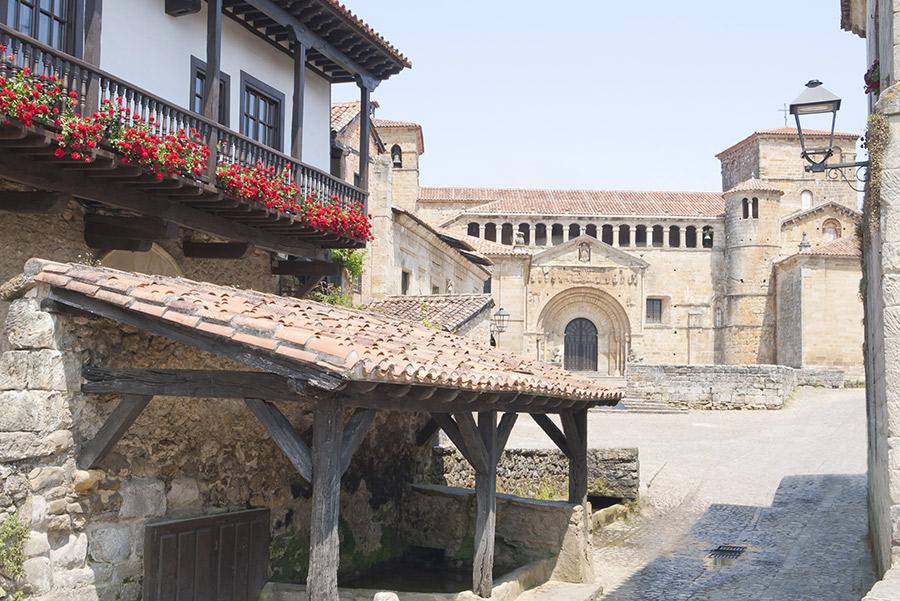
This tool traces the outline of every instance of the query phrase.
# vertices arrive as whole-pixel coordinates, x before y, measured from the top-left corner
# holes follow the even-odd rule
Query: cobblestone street
[[[865,406],[863,389],[840,390],[802,389],[785,410],[765,412],[696,412],[672,415],[591,413],[588,433],[591,446],[637,446],[640,450],[643,503],[641,515],[630,522],[611,526],[600,534],[595,558],[606,601],[671,601],[675,600],[832,601],[859,600],[874,582],[867,541],[865,461]],[[543,447],[552,445],[529,420],[522,420],[509,445]],[[746,551],[728,565],[715,566],[706,555],[718,545],[746,545]]]

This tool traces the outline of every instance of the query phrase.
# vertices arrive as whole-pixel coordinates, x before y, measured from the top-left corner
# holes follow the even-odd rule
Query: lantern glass
[[[492,325],[495,332],[500,333],[504,332],[507,328],[510,317],[510,313],[502,307],[492,316]]]

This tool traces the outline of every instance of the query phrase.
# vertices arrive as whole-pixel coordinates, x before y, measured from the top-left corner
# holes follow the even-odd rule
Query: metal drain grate
[[[737,545],[720,545],[709,552],[708,557],[718,560],[724,560],[722,559],[732,560],[737,558],[745,552],[747,546]]]

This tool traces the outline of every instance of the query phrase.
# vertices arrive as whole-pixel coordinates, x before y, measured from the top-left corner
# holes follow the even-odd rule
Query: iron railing
[[[130,122],[139,117],[145,123],[152,121],[155,132],[163,135],[174,133],[180,129],[187,131],[192,128],[199,133],[202,141],[208,146],[215,165],[235,163],[252,167],[258,163],[266,167],[273,167],[279,172],[289,165],[300,189],[306,193],[314,193],[323,198],[338,197],[344,207],[360,202],[366,208],[367,193],[363,190],[215,122],[142,89],[73,56],[55,49],[0,23],[0,43],[7,48],[0,56],[0,76],[7,77],[26,66],[35,74],[55,75],[69,91],[76,91],[75,109],[82,114],[90,114],[106,100],[117,102],[121,98],[124,107],[130,109]]]

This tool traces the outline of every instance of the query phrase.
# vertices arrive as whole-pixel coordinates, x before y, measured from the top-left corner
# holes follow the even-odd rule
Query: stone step
[[[603,590],[601,585],[595,583],[589,584],[578,584],[550,581],[533,589],[528,590],[518,597],[516,601],[597,601],[601,598]]]
[[[610,412],[649,413],[662,413],[666,414],[685,413],[689,411],[686,408],[659,401],[645,401],[625,399],[615,406],[610,408],[604,407],[593,409],[591,411]]]

